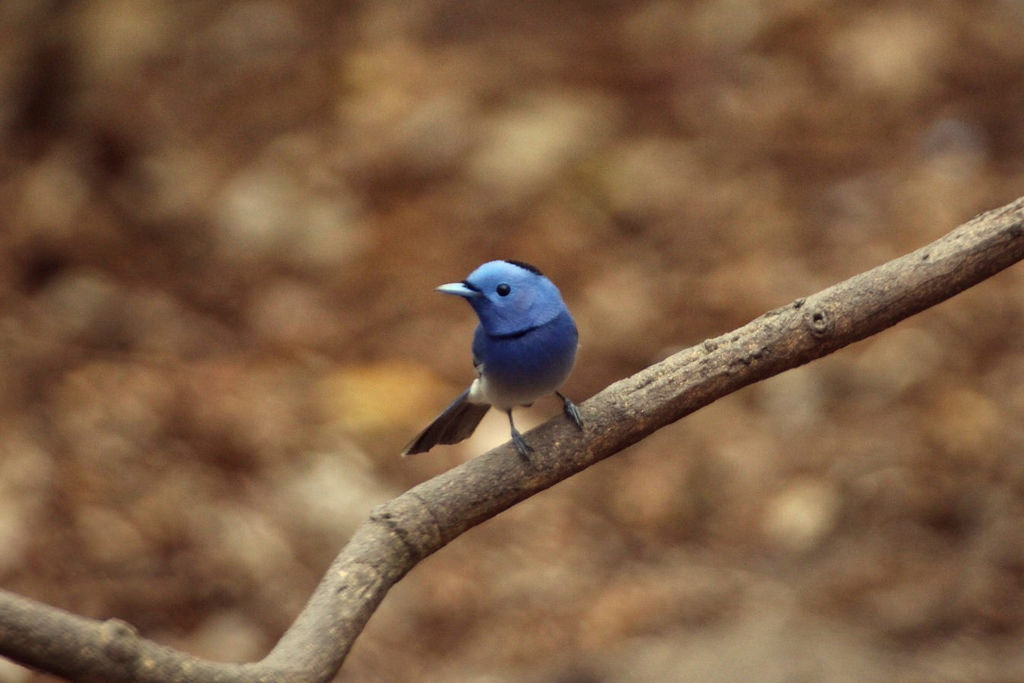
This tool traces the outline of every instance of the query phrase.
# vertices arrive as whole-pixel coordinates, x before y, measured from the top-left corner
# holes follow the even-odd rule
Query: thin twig
[[[530,433],[536,452],[528,463],[506,444],[430,480],[374,509],[333,563],[294,624],[262,662],[240,665],[205,662],[141,638],[123,621],[93,621],[8,593],[0,592],[0,655],[78,681],[328,681],[337,673],[356,638],[389,589],[419,562],[475,525],[640,440],[655,431],[740,388],[821,357],[885,329],[976,284],[1024,258],[1024,202],[1023,198],[975,218],[928,246],[766,314],[736,330],[683,351],[609,387],[580,406],[586,428],[582,435],[563,417],[554,418]]]

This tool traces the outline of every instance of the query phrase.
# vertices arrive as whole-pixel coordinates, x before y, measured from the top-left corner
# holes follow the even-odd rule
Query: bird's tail
[[[489,404],[475,404],[468,401],[469,390],[467,389],[427,427],[407,444],[402,452],[403,456],[429,451],[435,444],[454,444],[469,437],[490,408]]]

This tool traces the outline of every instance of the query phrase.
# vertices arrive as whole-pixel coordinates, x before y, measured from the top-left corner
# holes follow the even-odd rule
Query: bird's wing
[[[482,325],[478,325],[475,331],[472,347],[473,359],[473,364],[478,376],[482,375],[484,366],[484,361],[486,342],[486,334],[483,329]]]

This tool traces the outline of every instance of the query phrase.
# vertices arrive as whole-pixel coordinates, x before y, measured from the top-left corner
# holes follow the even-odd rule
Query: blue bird
[[[575,404],[558,391],[572,370],[578,346],[577,328],[556,286],[533,265],[514,260],[498,260],[483,264],[461,282],[442,285],[436,291],[465,298],[474,309],[480,321],[474,335],[472,350],[477,377],[471,386],[405,447],[402,456],[429,451],[435,444],[454,444],[469,437],[492,405],[508,415],[512,440],[519,454],[525,458],[533,450],[515,427],[512,415],[513,407],[530,405],[538,398],[553,391],[562,401],[565,413],[581,431],[582,420]]]

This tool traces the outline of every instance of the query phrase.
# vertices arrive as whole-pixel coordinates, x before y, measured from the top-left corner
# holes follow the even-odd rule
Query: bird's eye
[[[511,287],[507,284],[504,283],[497,285],[496,290],[497,294],[502,297],[507,296],[511,291]]]

